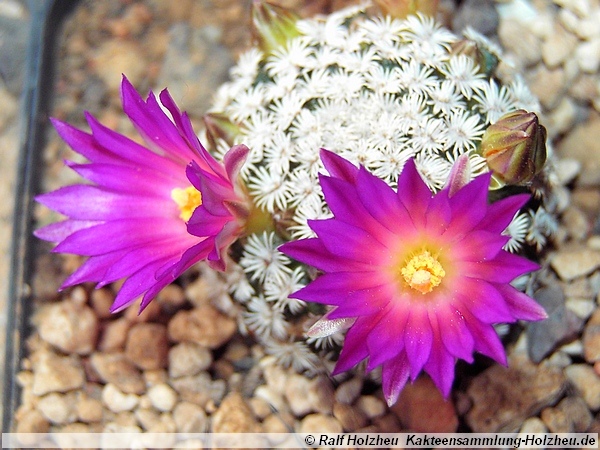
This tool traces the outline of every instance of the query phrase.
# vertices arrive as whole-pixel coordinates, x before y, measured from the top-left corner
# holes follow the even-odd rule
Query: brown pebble
[[[360,377],[355,377],[345,382],[341,383],[338,387],[335,392],[335,400],[340,403],[353,404],[358,398],[362,389],[363,384],[364,380]]]
[[[373,420],[373,424],[377,427],[378,431],[382,433],[396,433],[402,431],[402,427],[398,419],[395,415],[390,413],[383,416],[377,418]]]
[[[600,325],[596,324],[592,322],[587,324],[584,331],[582,341],[583,339],[584,355],[586,361],[593,363],[600,360]]]
[[[257,433],[262,431],[262,427],[253,414],[252,410],[240,394],[236,392],[232,392],[225,397],[217,410],[212,416],[212,433]]]
[[[126,309],[124,316],[128,320],[135,323],[146,322],[150,322],[155,320],[159,317],[161,313],[161,309],[157,302],[151,301],[140,314],[139,310],[137,306],[133,305]]]
[[[164,325],[153,323],[138,323],[131,328],[128,333],[125,349],[125,356],[139,368],[143,370],[147,370],[163,368],[167,366],[168,359],[169,345],[167,335],[167,330]]]
[[[226,316],[211,306],[207,305],[188,311],[180,311],[170,321],[168,327],[169,338],[173,341],[177,342],[190,341],[212,349],[218,348],[227,342],[237,330],[237,326],[234,319]]]
[[[405,427],[412,431],[419,432],[454,433],[458,426],[458,417],[451,401],[444,399],[442,395],[430,378],[426,376],[420,376],[414,383],[406,385],[402,391],[396,404],[391,407],[391,411],[395,413]],[[435,414],[431,413],[435,410]]]
[[[146,388],[142,375],[138,369],[121,353],[94,353],[90,359],[91,365],[98,374],[103,382],[114,384],[125,393],[129,393],[140,394],[144,392]]]
[[[168,312],[173,312],[181,308],[186,302],[185,294],[183,290],[180,286],[173,284],[168,285],[159,292],[155,301],[160,305],[162,309]]]
[[[288,433],[290,430],[286,424],[282,420],[278,414],[272,413],[262,421],[262,425],[265,433]]]
[[[33,394],[40,396],[52,392],[65,392],[80,388],[85,383],[84,371],[79,358],[75,356],[66,357],[62,357],[50,352],[41,351],[39,355],[39,358],[35,364],[32,388]]]
[[[40,312],[40,321],[38,329],[41,338],[65,353],[76,353],[81,355],[85,355],[90,353],[94,350],[98,333],[98,320],[93,310],[84,304],[82,305],[67,300],[50,305]]]
[[[78,419],[83,422],[87,423],[94,422],[100,422],[103,417],[103,409],[101,401],[94,398],[91,398],[85,394],[81,393],[78,400],[76,408],[77,414]]]
[[[252,397],[248,399],[248,403],[252,410],[254,415],[260,420],[263,420],[273,412],[270,406],[264,399],[257,397]]]
[[[168,357],[169,361],[168,370],[171,377],[175,378],[183,376],[194,375],[209,368],[212,362],[212,353],[207,348],[192,342],[183,342],[172,347],[169,351]]]
[[[384,402],[380,399],[374,396],[370,395],[363,395],[356,401],[356,406],[367,418],[372,419],[382,416],[386,411],[386,406]]]
[[[115,299],[115,295],[113,291],[107,288],[100,288],[92,291],[90,297],[90,302],[91,306],[99,319],[106,319],[112,316],[110,309]]]
[[[550,432],[555,433],[572,433],[572,425],[569,420],[565,412],[555,408],[548,407],[542,410],[540,416],[542,420],[547,427]]]
[[[586,432],[592,423],[593,419],[592,413],[589,410],[584,400],[580,397],[571,396],[565,398],[558,404],[556,408],[564,413],[572,425],[572,432],[579,433]]]
[[[314,411],[324,414],[331,414],[333,406],[335,393],[331,379],[326,376],[319,376],[312,380],[308,393]]]
[[[173,417],[178,432],[183,433],[187,433],[191,432],[200,433],[206,431],[208,422],[206,414],[202,408],[194,403],[186,402],[181,402],[175,406],[173,413]]]
[[[124,349],[127,338],[128,332],[131,326],[131,322],[122,317],[105,324],[104,328],[101,332],[98,344],[98,349],[103,352],[119,351]]]
[[[226,384],[224,380],[220,379],[216,380],[212,380],[210,376],[205,371],[197,375],[182,377],[171,380],[171,385],[180,395],[181,399],[197,404],[207,409],[210,402],[220,403],[226,392]]]
[[[42,414],[42,413],[36,410],[30,410],[21,416],[20,416],[15,428],[15,433],[48,433],[50,426],[49,422]],[[23,444],[27,444],[24,441]]]
[[[343,433],[343,427],[337,419],[333,417],[318,413],[314,413],[306,416],[301,422],[299,430],[300,433]]]
[[[341,424],[345,432],[355,431],[367,425],[368,421],[367,417],[360,410],[360,409],[349,405],[335,402],[333,406],[333,415]]]

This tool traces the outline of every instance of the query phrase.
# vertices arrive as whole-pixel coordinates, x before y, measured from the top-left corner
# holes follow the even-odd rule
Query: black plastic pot
[[[25,66],[22,99],[20,149],[13,221],[13,228],[6,335],[6,341],[3,395],[4,395],[2,432],[10,432],[13,426],[14,416],[20,401],[20,389],[16,382],[16,376],[20,369],[20,362],[24,354],[24,342],[30,331],[28,319],[32,310],[32,295],[30,286],[34,264],[33,241],[33,197],[37,191],[40,177],[43,171],[41,156],[44,145],[45,128],[49,125],[48,112],[52,89],[52,78],[55,56],[55,39],[65,16],[72,10],[77,0],[29,0],[27,4],[31,19],[30,34]]]

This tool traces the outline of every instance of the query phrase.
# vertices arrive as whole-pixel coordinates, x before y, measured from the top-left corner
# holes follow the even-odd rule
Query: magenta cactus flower
[[[444,395],[448,397],[454,378],[454,366],[458,358],[471,362],[474,352],[479,352],[503,364],[507,362],[504,350],[492,324],[546,318],[545,311],[532,299],[509,284],[514,278],[538,268],[537,264],[502,250],[509,237],[502,234],[519,208],[527,202],[529,195],[515,195],[488,205],[489,172],[458,188],[451,184],[434,195],[418,174],[413,160],[408,161],[399,177],[397,191],[362,167],[358,168],[334,153],[322,149],[321,158],[330,176],[320,175],[321,188],[334,218],[308,222],[317,237],[286,243],[279,248],[282,252],[323,272],[313,282],[293,294],[293,298],[334,306],[326,320],[350,319],[345,324],[351,323],[333,374],[346,371],[368,358],[367,371],[382,365],[382,386],[388,404],[393,404],[409,378],[414,381],[421,371],[427,372]]]
[[[193,131],[188,116],[180,112],[166,89],[158,96],[169,117],[153,93],[144,101],[127,79],[123,78],[121,90],[124,111],[140,134],[145,144],[141,145],[103,126],[90,114],[85,115],[92,133],[87,133],[59,120],[52,121],[61,138],[77,152],[88,159],[90,163],[78,164],[67,161],[67,166],[92,183],[69,186],[39,196],[35,199],[49,208],[67,216],[66,220],[46,226],[36,231],[35,235],[44,240],[58,243],[53,252],[70,253],[89,257],[84,264],[63,283],[62,289],[84,282],[96,282],[98,287],[126,278],[110,310],[116,312],[126,307],[142,294],[141,311],[145,308],[158,292],[193,264],[205,259],[215,268],[224,269],[224,251],[242,230],[247,208],[244,194],[236,182],[238,171],[248,152],[248,148],[242,145],[233,147],[225,156],[223,164],[216,161],[204,148]]]

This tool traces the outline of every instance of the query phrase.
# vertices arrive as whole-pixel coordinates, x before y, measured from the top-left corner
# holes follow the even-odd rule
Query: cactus
[[[389,16],[367,14],[367,6],[353,6],[323,17],[292,20],[288,14],[281,21],[270,18],[277,30],[262,22],[257,29],[260,45],[243,54],[231,73],[231,80],[220,88],[208,118],[207,141],[213,143],[213,151],[221,155],[235,143],[245,143],[251,150],[241,175],[255,203],[273,218],[271,222],[239,242],[232,255],[234,263],[227,277],[233,297],[243,306],[240,327],[254,335],[282,364],[294,366],[299,371],[317,372],[331,366],[348,321],[316,321],[326,312],[321,305],[309,304],[287,297],[316,277],[314,270],[292,260],[278,251],[278,246],[289,240],[314,236],[306,220],[327,218],[331,214],[324,201],[317,175],[324,170],[318,154],[321,147],[329,149],[357,165],[361,164],[393,188],[406,161],[414,157],[417,170],[434,193],[446,184],[454,163],[461,157],[461,176],[475,177],[491,170],[497,173],[492,200],[527,191],[539,194],[517,214],[504,233],[511,236],[504,249],[518,253],[524,245],[541,248],[556,229],[555,202],[552,194],[551,149],[547,149],[549,162],[542,171],[545,137],[535,121],[533,143],[521,143],[521,150],[513,151],[509,171],[500,172],[489,147],[482,147],[482,137],[493,137],[497,122],[510,111],[527,110],[530,125],[540,105],[519,76],[504,83],[495,72],[502,53],[493,43],[470,29],[463,38],[453,34],[430,17],[419,13],[400,19]],[[515,170],[514,158],[531,158]]]

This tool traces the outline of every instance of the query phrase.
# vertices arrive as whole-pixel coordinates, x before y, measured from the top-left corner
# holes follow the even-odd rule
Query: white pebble
[[[177,394],[174,389],[165,383],[161,383],[151,387],[148,391],[147,395],[151,402],[153,406],[157,409],[161,411],[171,411],[177,403]]]
[[[592,40],[580,43],[575,51],[575,53],[579,66],[583,72],[594,74],[597,72],[600,66],[600,38],[596,38]]]
[[[108,383],[104,388],[102,392],[102,399],[106,406],[112,411],[116,413],[124,411],[131,411],[139,404],[139,397],[134,394],[125,394],[112,383]]]

